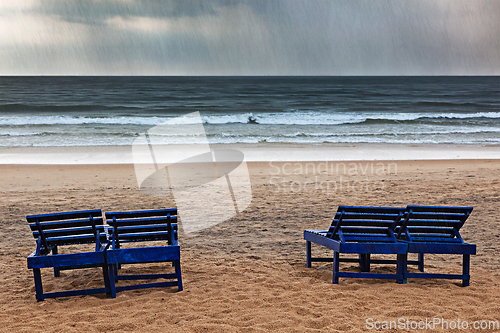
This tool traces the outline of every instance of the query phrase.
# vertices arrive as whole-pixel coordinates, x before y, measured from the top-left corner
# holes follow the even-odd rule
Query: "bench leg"
[[[406,276],[407,272],[407,254],[398,254],[397,257],[397,274],[403,277],[402,278],[396,281],[400,284],[406,284],[407,282]]]
[[[469,286],[470,278],[470,255],[468,254],[464,254],[463,257],[463,275],[467,275],[469,277],[467,278],[462,280],[462,286],[464,287]]]
[[[310,241],[306,241],[306,260],[307,268],[311,268],[311,261],[312,263],[311,256],[311,243]]]
[[[370,270],[370,254],[359,254],[359,266],[361,271],[364,272],[369,272]]]
[[[44,300],[43,289],[42,284],[41,273],[39,268],[34,268],[33,270],[34,276],[35,288],[36,294],[35,294],[37,301],[40,301]]]
[[[333,276],[332,283],[334,284],[338,284],[338,277],[337,273],[339,272],[339,253],[335,251],[334,250],[333,261]]]
[[[119,266],[119,264],[114,264],[112,270],[113,268],[114,276],[114,281],[117,282],[118,282],[118,269],[122,267]]]
[[[111,295],[110,276],[107,263],[102,266],[103,273],[103,277],[106,290],[106,296],[108,297],[112,296]]]
[[[175,272],[177,276],[178,284],[178,291],[182,291],[183,289],[182,279],[181,272],[180,260],[175,260]]]
[[[114,298],[116,298],[116,294],[115,277],[115,269],[116,265],[108,265],[109,282],[110,288],[111,297]]]
[[[424,253],[418,253],[418,269],[420,272],[424,272]]]
[[[58,277],[60,276],[60,272],[59,268],[54,268],[54,277]],[[58,253],[58,249],[57,246],[54,246],[52,250],[52,254],[55,255],[59,254]]]

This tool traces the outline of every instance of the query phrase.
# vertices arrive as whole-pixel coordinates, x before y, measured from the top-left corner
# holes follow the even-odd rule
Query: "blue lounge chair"
[[[106,233],[104,228],[101,210],[80,211],[26,216],[37,243],[36,250],[27,259],[28,268],[33,269],[36,294],[36,299],[39,301],[49,298],[102,293],[110,293],[108,267],[105,262],[104,253],[108,245]],[[60,270],[67,270],[102,266],[105,288],[86,289],[43,293],[41,268],[53,268],[55,277],[60,277]],[[95,250],[91,252],[83,252],[64,254],[58,254],[58,246],[81,244],[95,244]]]
[[[116,292],[128,290],[157,287],[163,287],[178,286],[179,291],[183,291],[180,262],[180,250],[177,233],[177,209],[122,212],[105,212],[106,220],[110,227],[111,248],[106,251],[107,262],[109,266],[111,292],[112,298],[116,297]],[[154,263],[155,262],[171,262],[175,269],[175,273],[121,275],[117,274],[122,264]],[[116,286],[115,282],[119,280],[128,280],[161,279],[174,279],[174,281],[167,281],[120,286]],[[122,247],[124,243],[139,242],[148,242],[150,241],[164,241],[168,243],[162,246]]]
[[[419,206],[413,205],[409,205],[406,210],[405,217],[402,221],[401,227],[396,227],[397,237],[399,242],[404,242],[408,244],[408,253],[417,253],[419,257],[419,269],[421,273],[408,273],[405,267],[405,277],[411,278],[462,279],[462,286],[468,286],[470,279],[470,255],[476,255],[476,244],[465,243],[460,235],[459,230],[474,209],[470,207]],[[424,273],[424,253],[445,254],[459,254],[463,255],[463,263],[462,274],[446,274]]]
[[[333,283],[338,283],[339,277],[354,278],[396,279],[398,283],[406,283],[403,270],[407,265],[407,243],[398,243],[393,231],[403,216],[405,208],[366,207],[340,206],[328,230],[304,230],[304,237],[306,241],[307,267],[311,267],[312,261],[332,261],[330,258],[312,258],[311,251],[311,243],[315,243],[326,247],[334,251],[333,260]],[[390,263],[396,264],[397,271],[395,274],[369,273],[371,263],[379,264]],[[339,261],[359,261],[361,272],[339,272]],[[374,260],[370,258],[370,254],[397,254],[397,260]],[[339,253],[352,253],[359,254],[359,259],[340,258]]]

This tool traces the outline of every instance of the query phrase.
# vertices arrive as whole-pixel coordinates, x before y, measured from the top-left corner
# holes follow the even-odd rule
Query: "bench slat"
[[[116,221],[117,227],[134,226],[142,225],[146,225],[163,224],[168,222],[168,218],[164,217],[160,217],[156,218],[134,219],[133,218],[127,219],[117,219]],[[177,223],[177,216],[171,216],[170,221],[173,225],[173,223]],[[111,218],[107,218],[107,222],[109,225],[113,225],[114,223],[113,219]]]
[[[406,222],[408,227],[414,226],[431,227],[451,227],[456,228],[460,227],[461,223],[461,222],[452,221],[432,220],[416,220],[410,219]]]
[[[36,222],[37,219],[39,222],[52,221],[74,219],[83,218],[91,216],[96,217],[101,217],[102,215],[101,210],[86,210],[84,211],[66,212],[46,214],[32,215],[26,216],[27,222]]]
[[[391,237],[386,236],[384,237],[378,236],[380,237],[374,237],[366,236],[368,237],[358,236],[348,236],[344,235],[344,238],[346,242],[361,242],[365,243],[374,242],[378,243],[381,242],[389,242],[394,243],[394,239]]]
[[[364,213],[380,213],[385,214],[383,213],[399,214],[400,211],[404,211],[405,209],[404,207],[398,208],[400,207],[369,207],[347,206],[339,206],[338,211],[340,213],[343,209],[345,212]]]
[[[150,241],[163,240],[168,240],[169,238],[169,232],[152,232],[150,233],[131,233],[127,234],[119,235],[119,238],[120,242],[128,242],[143,241],[147,241],[152,240]]]
[[[73,228],[78,227],[91,226],[92,224],[89,219],[83,219],[79,220],[72,220],[64,221],[50,222],[46,222],[40,223],[42,230],[46,230],[66,228]],[[93,220],[96,226],[99,225],[103,225],[103,218],[94,218]],[[38,231],[38,227],[37,227],[36,223],[31,223],[29,228],[33,231]]]
[[[123,227],[119,227],[117,230],[119,236],[122,237],[121,234],[140,233],[145,232],[145,233],[157,231],[162,231],[169,232],[168,224],[158,224],[160,225],[135,226]],[[172,224],[173,225],[174,229],[178,229],[176,224]]]
[[[378,214],[358,213],[346,213],[342,215],[342,220],[376,220],[380,221],[395,220],[395,218],[399,215],[397,214]]]
[[[69,236],[63,237],[53,237],[47,238],[47,242],[49,246],[58,245],[75,245],[80,244],[95,243],[95,235],[93,234],[89,234],[87,235],[79,235],[68,237]],[[101,234],[100,237],[100,241],[102,242],[106,242],[107,238],[105,234]]]
[[[448,221],[446,220],[455,221],[461,221],[465,215],[461,214],[456,214],[434,213],[412,213],[410,216],[411,219],[424,220],[443,220]]]
[[[407,208],[409,211],[410,209],[414,212],[440,212],[453,213],[464,214],[468,213],[470,214],[473,209],[473,207],[460,207],[438,206],[426,206],[412,205],[408,205]]]
[[[171,209],[151,210],[142,211],[120,212],[106,212],[105,215],[106,219],[110,219],[112,220],[114,216],[116,219],[125,218],[138,218],[142,217],[161,216],[167,216],[168,214],[173,215],[177,215],[177,211],[176,207]]]
[[[423,233],[436,234],[448,234],[452,235],[454,229],[450,227],[446,228],[444,227],[418,227],[410,226],[409,225],[408,230],[411,234]]]
[[[383,234],[387,235],[387,229],[385,228],[362,227],[361,227],[342,227],[342,230],[344,234],[353,233],[358,233],[367,234],[365,233],[374,234]]]
[[[44,231],[43,233],[47,239],[54,238],[52,237],[69,236],[74,235],[89,234],[93,234],[93,230],[92,227],[84,227],[80,228],[75,228],[57,229]],[[105,229],[104,226],[100,225],[101,226],[96,226],[96,230],[99,230],[99,232],[103,233]],[[38,238],[40,233],[36,230],[33,234],[34,238]]]
[[[346,226],[349,227],[368,226],[366,227],[385,227],[385,228],[389,227],[393,225],[393,222],[389,221],[380,221],[366,220],[367,221],[360,220],[342,220],[342,224],[341,222],[342,227]],[[331,227],[332,231],[335,226],[337,222],[333,222]]]

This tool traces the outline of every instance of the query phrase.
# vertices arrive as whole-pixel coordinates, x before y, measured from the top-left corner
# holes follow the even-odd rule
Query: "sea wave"
[[[261,113],[256,114],[250,113],[232,114],[228,115],[218,114],[201,115],[203,124],[213,125],[236,124],[263,125],[331,125],[397,123],[412,122],[439,121],[444,123],[448,121],[459,120],[484,120],[493,121],[500,118],[500,112],[449,113],[419,113],[415,112],[383,113],[325,112],[310,111],[312,112]],[[183,125],[199,123],[197,119],[192,117],[126,116],[118,116],[108,117],[94,116],[45,115],[41,116],[0,116],[0,126],[52,125],[135,125],[154,126],[162,124],[169,125]]]

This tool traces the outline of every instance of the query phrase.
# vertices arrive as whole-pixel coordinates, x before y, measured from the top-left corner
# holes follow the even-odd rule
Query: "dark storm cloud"
[[[227,75],[401,75],[454,74],[500,74],[500,19],[500,1],[492,0],[469,1],[465,0],[348,1],[328,0],[151,0],[147,1],[127,0],[86,1],[80,0],[44,0],[18,11],[16,19],[12,16],[11,24],[13,33],[0,36],[0,73],[144,74]]]
[[[32,12],[43,13],[50,15],[56,15],[69,22],[92,23],[101,23],[108,18],[118,16],[131,17],[129,16],[164,17],[170,18],[175,17],[193,17],[201,15],[216,15],[216,8],[225,7],[233,7],[243,3],[250,6],[257,12],[264,13],[277,6],[279,1],[259,0],[248,1],[236,0],[146,0],[135,1],[113,0],[102,1],[96,0],[45,0],[32,9]]]

